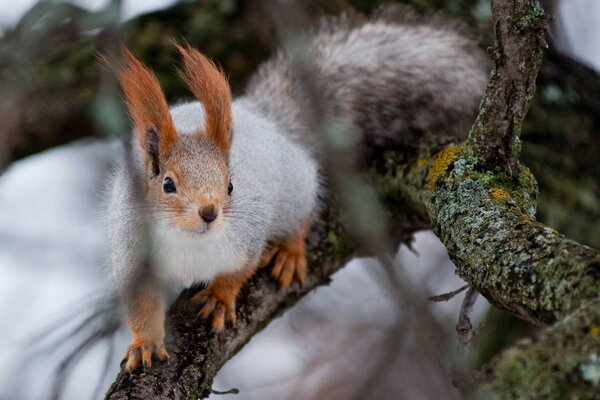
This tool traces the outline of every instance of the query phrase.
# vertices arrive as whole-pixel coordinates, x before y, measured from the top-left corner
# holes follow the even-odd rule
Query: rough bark
[[[519,147],[513,144],[520,133],[522,120],[532,96],[531,87],[539,65],[539,59],[530,55],[541,55],[539,31],[542,18],[535,4],[519,2],[496,0],[495,26],[502,25],[516,16],[530,15],[537,18],[526,21],[534,29],[530,37],[538,40],[525,40],[521,37],[523,26],[515,23],[508,29],[497,29],[496,66],[491,76],[479,116],[464,148],[451,146],[430,159],[422,158],[412,166],[398,169],[396,174],[413,202],[424,204],[435,231],[444,243],[460,274],[498,307],[505,309],[535,324],[556,323],[542,334],[538,344],[523,345],[504,354],[489,369],[491,382],[482,389],[492,398],[594,398],[599,391],[598,332],[599,316],[600,252],[570,240],[534,220],[536,184],[529,170],[517,162]],[[519,82],[518,73],[527,78],[522,92],[511,90],[513,82]],[[503,51],[509,42],[513,47],[510,56]],[[492,151],[500,152],[500,157],[493,156]]]
[[[469,136],[469,149],[473,151],[477,161],[483,168],[491,170],[497,167],[510,170],[516,165],[521,146],[518,142],[522,124],[535,90],[535,83],[542,57],[542,48],[541,43],[545,43],[544,32],[546,27],[544,15],[536,0],[514,2],[493,1],[492,12],[497,41],[491,53],[495,64],[479,114]]]
[[[481,387],[481,397],[488,399],[570,399],[592,400],[597,399],[600,392],[600,298],[583,303],[571,314],[562,319],[551,327],[528,339],[521,340],[518,344],[503,354],[490,366],[481,371],[483,380],[487,382]]]
[[[536,2],[515,2],[498,0],[493,2],[497,41],[492,53],[495,63],[478,116],[465,147],[449,147],[428,160],[423,158],[411,167],[403,166],[396,171],[412,201],[424,205],[435,231],[445,244],[461,275],[479,289],[491,302],[536,324],[555,322],[585,300],[597,296],[596,286],[600,265],[600,254],[595,250],[567,239],[534,219],[537,189],[535,180],[528,169],[517,163],[520,147],[513,146],[521,131],[521,125],[535,89],[535,81],[541,61],[545,18]]]
[[[563,317],[584,301],[597,296],[600,282],[600,253],[596,250],[568,239],[535,220],[535,181],[528,169],[519,164],[511,177],[478,171],[462,147],[453,146],[443,150],[431,158],[422,157],[411,165],[397,166],[387,174],[392,179],[396,179],[400,190],[415,203],[422,204],[437,234],[443,241],[461,276],[475,286],[493,304],[539,325],[553,322]]]

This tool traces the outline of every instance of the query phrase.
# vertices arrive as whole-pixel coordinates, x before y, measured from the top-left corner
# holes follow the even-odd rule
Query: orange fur
[[[265,267],[270,264],[274,260],[271,273],[274,278],[279,281],[283,288],[289,287],[294,280],[298,281],[302,285],[306,277],[307,269],[305,238],[308,234],[310,226],[310,222],[308,219],[297,232],[280,243],[276,243],[272,246],[264,251],[260,259],[259,263],[261,267]]]
[[[140,291],[131,306],[127,311],[128,323],[132,333],[132,343],[129,345],[126,356],[126,370],[131,371],[138,369],[142,363],[144,367],[150,367],[152,363],[152,355],[155,354],[161,360],[167,359],[168,355],[163,342],[164,334],[164,312],[153,294],[148,291]]]
[[[256,270],[256,264],[245,268],[241,271],[236,273],[219,275],[206,289],[200,291],[192,297],[191,301],[202,306],[199,314],[206,319],[212,316],[211,326],[214,331],[219,331],[223,329],[226,323],[235,323],[236,319],[236,298],[239,291]]]
[[[147,129],[154,126],[158,131],[160,137],[159,146],[159,153],[161,158],[165,157],[175,143],[177,138],[176,133],[167,102],[163,92],[155,75],[124,46],[121,47],[122,59],[118,69],[118,78],[125,97],[126,104],[134,124],[136,135],[142,148],[147,149]]]
[[[231,91],[226,78],[220,69],[211,61],[199,52],[188,45],[184,47],[177,45],[175,46],[181,54],[184,62],[185,70],[180,72],[182,78],[195,96],[203,105],[205,110],[206,132],[208,136],[224,154],[228,154],[230,145],[231,111]]]

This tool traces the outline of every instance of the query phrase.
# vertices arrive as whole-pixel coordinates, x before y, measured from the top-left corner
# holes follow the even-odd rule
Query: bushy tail
[[[393,144],[407,146],[416,143],[415,137],[420,135],[419,142],[423,143],[423,135],[431,135],[438,130],[466,132],[473,122],[485,87],[489,62],[484,53],[459,25],[439,15],[422,17],[406,7],[386,7],[363,22],[354,22],[345,17],[325,20],[309,35],[307,52],[311,65],[311,75],[327,107],[328,116],[351,121],[371,143],[386,145]],[[295,71],[292,58],[280,51],[274,58],[263,64],[249,85],[246,98],[251,107],[277,123],[287,132],[299,141],[313,145],[314,138],[308,130],[306,119],[306,101],[302,88],[305,84]]]

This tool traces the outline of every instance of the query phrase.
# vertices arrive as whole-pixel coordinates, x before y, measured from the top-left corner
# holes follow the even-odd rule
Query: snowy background
[[[49,393],[54,364],[38,354],[49,354],[57,348],[57,338],[37,336],[69,312],[77,314],[77,310],[111,290],[104,271],[105,251],[101,198],[107,170],[121,151],[116,141],[85,141],[49,150],[13,164],[0,178],[0,313],[3,322],[0,336],[0,399],[40,399]],[[356,337],[339,332],[357,332],[367,341],[361,348],[369,349],[369,340],[379,340],[377,334],[366,335],[361,329],[377,330],[389,324],[392,305],[378,282],[380,270],[369,262],[356,260],[336,274],[331,286],[319,289],[305,298],[296,308],[274,322],[223,368],[214,384],[214,389],[225,390],[236,386],[241,394],[217,397],[225,399],[310,398],[332,374],[351,362],[364,362],[370,353],[359,350],[351,354],[327,353],[328,349],[345,346],[348,340],[357,341]],[[600,70],[600,2],[593,0],[570,0],[560,3],[562,27],[557,42],[578,58]],[[417,234],[414,247],[419,256],[404,247],[399,250],[398,258],[416,284],[427,288],[426,293],[437,294],[462,286],[462,281],[455,277],[444,248],[430,231]],[[116,374],[119,362],[129,339],[127,331],[122,330],[117,333],[112,351],[107,342],[95,347],[80,360],[68,381],[64,399],[88,399],[93,394],[108,352],[114,352],[110,369],[98,393],[103,393]],[[10,27],[36,0],[0,1],[0,29]],[[461,296],[432,307],[449,332],[453,331]],[[127,1],[123,1],[125,18],[169,5],[173,0]],[[94,9],[101,8],[107,0],[82,0],[75,3]],[[486,302],[479,300],[475,316],[481,317]],[[77,321],[71,321],[63,327],[65,331]],[[302,395],[297,391],[302,381]]]

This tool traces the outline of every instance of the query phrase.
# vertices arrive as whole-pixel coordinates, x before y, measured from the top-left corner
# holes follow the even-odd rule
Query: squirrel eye
[[[228,195],[232,195],[231,194],[233,190],[233,186],[231,181],[230,180],[228,187]]]
[[[165,193],[174,193],[176,192],[176,188],[174,183],[172,179],[170,177],[166,177],[164,180],[163,185],[163,189]]]

